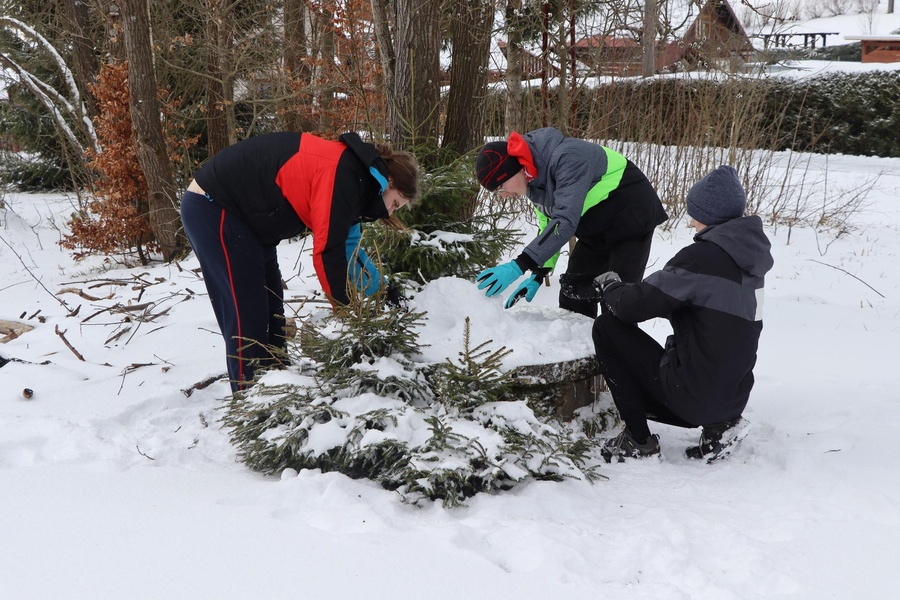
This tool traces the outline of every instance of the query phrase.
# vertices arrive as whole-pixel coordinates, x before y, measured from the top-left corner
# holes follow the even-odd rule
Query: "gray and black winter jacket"
[[[527,194],[540,218],[545,215],[547,223],[542,223],[540,234],[527,245],[517,261],[528,267],[545,266],[573,236],[592,239],[597,244],[613,245],[624,240],[641,238],[668,218],[658,196],[644,174],[633,163],[611,149],[579,139],[565,136],[556,128],[541,128],[522,135],[532,155],[537,176],[528,183]],[[586,203],[591,192],[596,204]]]
[[[660,379],[672,409],[678,416],[698,426],[727,420],[740,415],[746,406],[754,380],[753,374],[762,324],[764,277],[773,265],[769,242],[758,216],[748,216],[705,228],[694,236],[694,243],[678,252],[663,268],[636,284],[616,283],[604,290],[604,301],[612,313],[625,322],[637,323],[656,317],[669,319],[674,334],[668,337],[660,369]]]

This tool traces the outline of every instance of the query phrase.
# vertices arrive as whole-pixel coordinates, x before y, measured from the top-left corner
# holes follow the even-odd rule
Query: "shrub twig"
[[[811,261],[822,265],[827,266],[845,273],[856,279],[868,287],[882,298],[886,297],[869,284],[857,276],[851,273],[845,269],[814,259],[806,259]]]

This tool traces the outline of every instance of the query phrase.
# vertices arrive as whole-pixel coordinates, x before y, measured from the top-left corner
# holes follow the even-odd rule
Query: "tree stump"
[[[598,399],[604,385],[596,357],[591,356],[562,362],[534,365],[525,365],[514,368],[507,373],[513,381],[516,392],[554,408],[558,417],[570,421],[577,409],[590,405]]]

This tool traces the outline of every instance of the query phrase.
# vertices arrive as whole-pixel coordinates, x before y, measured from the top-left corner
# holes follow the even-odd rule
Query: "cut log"
[[[6,343],[15,339],[33,329],[32,326],[22,323],[14,321],[0,320],[0,343]]]

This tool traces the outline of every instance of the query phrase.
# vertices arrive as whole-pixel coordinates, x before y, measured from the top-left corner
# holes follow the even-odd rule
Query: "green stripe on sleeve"
[[[600,181],[590,189],[586,197],[581,215],[583,216],[589,209],[597,205],[608,197],[610,193],[619,186],[627,164],[627,160],[623,155],[605,147],[602,147],[606,154],[608,166],[607,171],[602,177]]]

